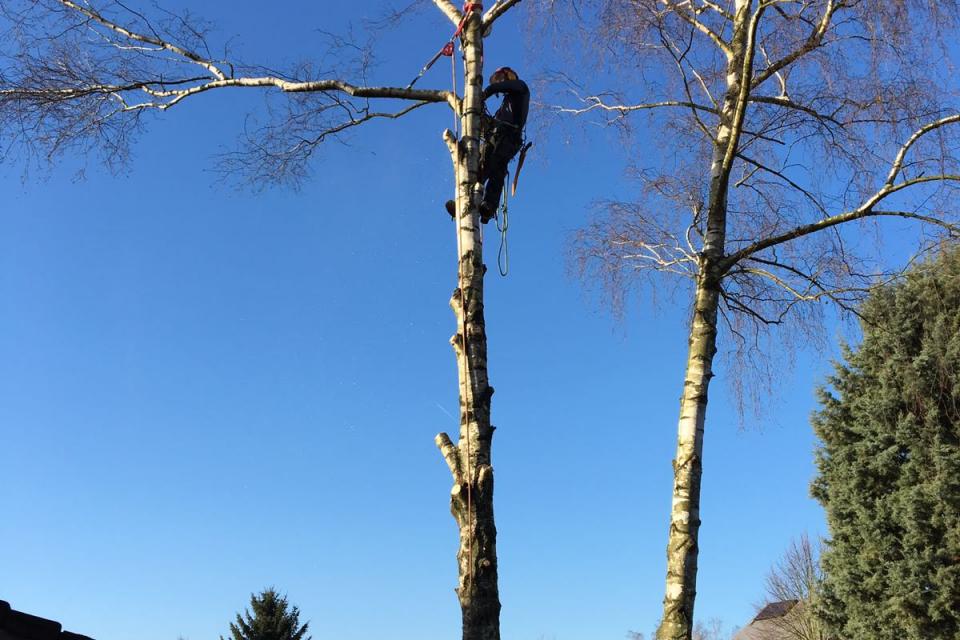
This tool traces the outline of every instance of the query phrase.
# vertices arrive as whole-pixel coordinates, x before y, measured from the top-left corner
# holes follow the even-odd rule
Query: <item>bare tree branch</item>
[[[483,25],[485,30],[492,26],[496,20],[512,8],[520,3],[523,0],[497,0],[489,10],[483,15]]]
[[[775,627],[776,632],[788,640],[822,640],[825,636],[824,630],[813,609],[814,602],[820,595],[823,577],[818,556],[818,551],[810,541],[806,533],[797,540],[793,540],[779,561],[769,570],[765,583],[768,602],[797,602],[785,615],[770,618],[766,624]]]
[[[460,484],[463,482],[463,478],[458,455],[458,450],[446,433],[439,433],[435,438],[435,442],[450,470],[455,483]]]
[[[960,113],[948,116],[927,124],[915,131],[906,142],[902,145],[893,162],[889,173],[885,182],[885,187],[892,187],[897,176],[902,169],[905,156],[921,137],[947,125],[960,122]]]
[[[952,237],[960,238],[960,226],[935,218],[905,211],[888,211],[868,209],[858,209],[829,217],[811,224],[797,227],[787,232],[761,240],[741,249],[727,257],[722,264],[728,268],[742,259],[765,249],[794,240],[837,225],[870,216],[888,216],[919,220],[923,222],[941,227],[949,232]],[[929,181],[951,180],[960,181],[960,175],[955,176],[931,176]]]
[[[818,120],[839,126],[844,126],[833,114],[824,114],[811,107],[800,104],[785,96],[772,96],[752,95],[748,98],[749,102],[755,102],[775,105],[791,109],[805,113],[812,116]]]
[[[720,15],[729,22],[732,22],[734,17],[732,13],[719,4],[710,0],[701,0],[703,6],[708,8]]]
[[[709,38],[728,59],[732,59],[733,51],[730,44],[708,26],[699,20],[697,12],[692,13],[686,10],[685,6],[690,4],[686,2],[677,3],[672,0],[660,0],[661,4],[667,9],[671,11],[698,31]]]
[[[820,19],[816,24],[806,40],[796,49],[785,55],[762,70],[752,79],[752,87],[758,87],[771,77],[792,64],[799,59],[811,52],[822,44],[825,35],[830,27],[834,13],[843,6],[843,2],[838,2],[834,0],[827,0],[826,6]]]
[[[127,144],[144,123],[141,114],[166,111],[189,98],[218,89],[272,89],[291,96],[283,109],[285,121],[246,135],[247,161],[234,152],[226,156],[220,166],[246,169],[253,184],[265,184],[272,174],[279,181],[298,183],[306,174],[304,166],[318,144],[372,119],[395,119],[429,103],[445,103],[459,114],[461,101],[452,91],[366,85],[331,76],[338,72],[319,72],[306,63],[289,74],[212,57],[206,38],[206,27],[188,17],[169,13],[168,22],[156,23],[118,2],[103,6],[117,8],[117,15],[131,16],[127,23],[92,3],[69,0],[42,0],[46,4],[24,3],[20,11],[9,5],[2,10],[18,37],[11,42],[16,49],[8,58],[16,63],[0,65],[0,141],[10,148],[17,142],[28,153],[42,152],[48,159],[74,146],[102,149],[105,161],[113,167],[127,158]],[[366,46],[335,36],[330,43],[339,72],[366,78],[372,56]],[[410,102],[410,107],[371,109],[371,100]],[[350,57],[356,57],[356,68],[349,68]]]
[[[720,267],[725,271],[745,257],[750,256],[765,249],[844,223],[870,216],[894,216],[916,220],[941,227],[954,236],[960,237],[960,226],[935,217],[922,215],[915,212],[876,210],[875,206],[891,195],[909,187],[921,184],[937,182],[960,182],[960,174],[925,175],[895,183],[896,177],[902,170],[906,154],[923,136],[952,124],[960,122],[960,114],[955,114],[924,125],[915,131],[900,148],[891,164],[891,168],[882,187],[855,209],[823,218],[813,223],[798,226],[788,231],[763,238],[725,257]]]
[[[342,92],[352,97],[365,98],[387,98],[416,101],[428,103],[447,102],[455,111],[458,107],[458,98],[449,91],[411,89],[396,87],[359,87],[340,80],[294,82],[275,77],[251,77],[229,78],[202,83],[183,89],[170,89],[168,86],[189,83],[192,79],[172,81],[154,80],[134,83],[129,85],[93,85],[69,88],[58,88],[27,86],[12,88],[0,88],[0,105],[4,101],[66,101],[98,94],[108,95],[119,102],[121,111],[152,109],[165,110],[176,105],[185,98],[214,89],[233,88],[256,88],[273,87],[289,93],[312,92]],[[155,101],[128,103],[123,94],[137,89],[159,100]]]
[[[687,101],[668,101],[634,104],[608,104],[604,102],[601,96],[576,97],[589,106],[580,108],[564,107],[558,106],[553,109],[559,113],[581,115],[596,110],[615,112],[624,115],[631,112],[654,109],[665,107],[684,107],[714,113],[718,112],[715,108]]]
[[[459,25],[463,17],[463,15],[450,0],[433,0],[434,4],[443,12],[454,25]]]
[[[217,79],[223,80],[227,76],[213,62],[200,56],[193,52],[161,39],[155,35],[149,36],[141,34],[121,26],[114,22],[107,19],[89,6],[81,6],[69,0],[56,0],[62,5],[80,13],[131,41],[149,44],[165,49],[205,68]]]

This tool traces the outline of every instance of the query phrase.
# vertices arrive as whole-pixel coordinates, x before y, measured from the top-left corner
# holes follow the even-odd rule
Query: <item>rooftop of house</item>
[[[786,600],[767,604],[753,619],[754,622],[785,616],[798,602],[798,600]]]
[[[744,627],[734,636],[734,640],[787,640],[783,624],[779,619],[783,618],[797,607],[799,600],[785,600],[767,604],[761,609],[749,624]]]
[[[63,630],[61,623],[28,614],[12,609],[8,602],[0,600],[0,640],[94,640],[86,636]]]

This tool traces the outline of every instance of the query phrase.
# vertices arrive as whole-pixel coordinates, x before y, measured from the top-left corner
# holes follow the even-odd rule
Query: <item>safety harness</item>
[[[501,125],[520,129],[522,141],[512,182],[509,179],[509,170],[505,184],[503,198],[497,217],[497,227],[501,235],[501,243],[498,255],[498,263],[501,275],[505,277],[508,271],[509,260],[506,235],[508,226],[506,218],[508,214],[508,194],[507,185],[510,185],[509,196],[515,196],[520,175],[526,156],[533,143],[526,140],[525,131],[513,124],[500,121],[496,121]],[[463,7],[463,16],[454,32],[435,55],[425,64],[411,82],[407,85],[407,89],[412,88],[432,67],[442,57],[450,57],[452,62],[455,46],[455,41],[461,34],[472,12],[483,10],[482,3],[472,2],[466,2]],[[456,94],[456,72],[454,68],[453,73],[453,90]],[[485,111],[485,117],[493,119]],[[483,129],[489,130],[490,126]]]

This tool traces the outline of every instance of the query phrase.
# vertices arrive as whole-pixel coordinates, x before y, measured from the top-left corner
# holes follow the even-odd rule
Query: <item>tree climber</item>
[[[496,216],[510,162],[523,146],[523,130],[528,116],[530,93],[527,83],[519,79],[517,72],[508,67],[501,67],[491,74],[489,86],[483,92],[484,101],[496,94],[505,96],[501,105],[492,118],[485,113],[483,128],[483,136],[479,172],[479,182],[485,185],[484,196],[480,206],[481,220],[484,224]],[[452,199],[446,202],[446,210],[452,217],[456,217],[456,205]]]

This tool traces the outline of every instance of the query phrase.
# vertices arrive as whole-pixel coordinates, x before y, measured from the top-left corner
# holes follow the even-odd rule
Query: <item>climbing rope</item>
[[[500,246],[498,252],[498,268],[501,276],[506,277],[509,272],[509,251],[507,237],[507,233],[509,225],[508,214],[508,198],[509,170],[504,182],[503,195],[503,200],[496,221],[497,228],[500,233]]]
[[[483,4],[474,2],[465,2],[463,9],[463,16],[453,34],[445,44],[441,48],[421,69],[417,76],[407,85],[406,89],[411,89],[442,56],[453,58],[456,39],[460,36],[471,14],[475,11],[479,12],[483,10]]]
[[[454,114],[455,158],[455,200],[458,267],[458,287],[460,291],[460,331],[461,339],[460,350],[464,379],[464,415],[466,426],[465,443],[466,447],[466,470],[469,471],[471,455],[470,417],[472,382],[467,340],[467,323],[468,303],[463,271],[461,230],[462,218],[460,179],[461,175],[460,142],[461,135],[460,124],[461,115],[458,109]],[[472,546],[472,536],[470,532],[472,528],[472,477],[467,477],[467,501],[466,526],[468,531],[467,538],[468,570],[463,577],[465,585],[471,580],[473,559]],[[451,55],[452,88],[453,96],[457,95],[456,59]]]

